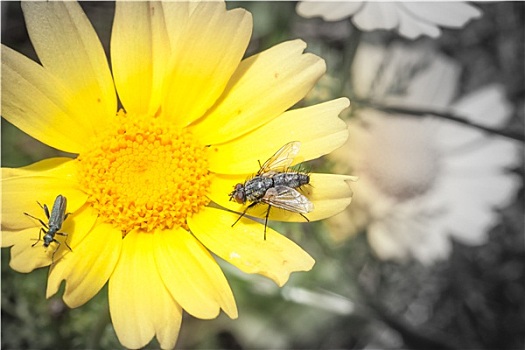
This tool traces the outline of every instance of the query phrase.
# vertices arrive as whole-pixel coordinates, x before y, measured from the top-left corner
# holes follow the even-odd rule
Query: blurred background
[[[343,214],[327,221],[304,224],[270,224],[315,257],[316,264],[310,272],[295,273],[282,289],[264,277],[245,274],[220,261],[232,288],[239,310],[239,318],[231,321],[225,314],[207,322],[185,315],[177,347],[192,349],[241,349],[264,348],[287,349],[525,349],[525,260],[523,180],[525,73],[525,2],[470,3],[472,7],[424,8],[395,9],[395,2],[382,10],[354,3],[348,12],[339,4],[327,8],[284,2],[227,2],[229,8],[243,7],[253,13],[254,32],[247,56],[286,40],[301,38],[309,44],[307,50],[325,58],[328,72],[300,105],[309,105],[347,95],[353,104],[342,116],[350,127],[349,143],[330,156],[307,164],[313,173],[333,171],[361,177],[354,185],[354,201]],[[67,309],[58,294],[47,301],[45,297],[47,268],[24,275],[9,269],[9,249],[2,249],[1,308],[1,348],[6,349],[121,349],[110,322],[107,301],[107,287],[80,309]],[[1,167],[17,167],[63,154],[36,141],[1,119]],[[2,2],[2,43],[37,61],[26,31],[19,2]],[[108,52],[114,2],[81,2]],[[397,28],[389,16],[417,10],[418,25],[406,22],[408,17],[397,15]],[[159,347],[155,340],[146,348]]]

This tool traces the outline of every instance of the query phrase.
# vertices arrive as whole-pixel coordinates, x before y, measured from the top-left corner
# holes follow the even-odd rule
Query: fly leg
[[[264,236],[264,240],[266,240],[266,236],[267,224],[270,211],[271,207],[271,205],[268,205],[268,209],[265,217]]]
[[[41,240],[42,234],[42,233],[47,234],[47,230],[46,232],[44,228],[41,228],[39,232],[39,236],[38,240],[31,246],[33,247]]]
[[[246,208],[243,212],[231,226],[232,227],[245,215],[248,210],[249,209],[256,205],[257,203],[258,205],[258,202],[254,202],[252,203],[248,206]]]

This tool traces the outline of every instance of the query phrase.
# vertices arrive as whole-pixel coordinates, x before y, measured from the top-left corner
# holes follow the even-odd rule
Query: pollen
[[[83,188],[88,194],[88,201],[98,212],[100,219],[117,227],[125,234],[136,229],[144,232],[181,227],[187,228],[186,219],[210,203],[207,194],[211,176],[208,170],[207,147],[200,145],[189,131],[177,129],[157,116],[148,118],[126,114],[123,110],[118,112],[115,122],[104,133],[96,137],[89,150],[79,155],[79,179]]]

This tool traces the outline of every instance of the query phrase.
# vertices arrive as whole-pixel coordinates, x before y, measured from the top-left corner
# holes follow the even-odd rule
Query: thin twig
[[[516,140],[522,143],[525,143],[525,135],[498,129],[490,128],[470,121],[462,117],[447,111],[442,111],[430,109],[426,109],[414,108],[391,105],[384,105],[376,102],[365,100],[354,100],[355,104],[360,104],[361,106],[373,108],[384,112],[402,114],[414,116],[420,116],[431,115],[456,122],[488,133],[502,136]]]

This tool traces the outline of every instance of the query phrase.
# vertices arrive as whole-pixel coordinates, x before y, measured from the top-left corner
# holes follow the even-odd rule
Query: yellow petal
[[[53,262],[57,263],[62,257],[75,250],[94,224],[96,216],[92,211],[90,207],[86,206],[76,212],[69,215],[63,223],[62,227],[59,232],[65,235],[56,234],[54,238],[61,244],[59,245],[53,242],[46,249],[43,245],[43,233],[39,232],[42,226],[35,220],[33,220],[35,226],[28,229],[16,231],[10,231],[2,230],[2,247],[13,246],[11,249],[11,257],[10,266],[15,270],[21,272],[29,272],[36,268],[49,265]]]
[[[41,244],[31,245],[35,244],[39,234],[37,228],[32,228],[20,231],[8,231],[2,230],[2,247],[13,246],[10,250],[10,255],[11,257],[9,265],[13,270],[23,273],[28,273],[37,268],[47,266],[51,264],[51,255],[55,248],[51,246],[46,250]]]
[[[84,113],[83,118],[95,128],[103,126],[106,118],[115,116],[117,103],[112,77],[104,50],[97,35],[88,19],[77,2],[51,1],[53,2],[23,2],[22,6],[28,32],[32,43],[43,66],[65,86],[72,95],[78,105],[79,112]]]
[[[71,153],[79,153],[85,149],[88,139],[95,133],[90,124],[90,119],[85,117],[86,110],[82,109],[82,105],[78,105],[72,95],[60,81],[41,66],[9,48],[2,45],[2,117],[29,135],[52,147]]]
[[[316,158],[329,153],[344,144],[348,136],[346,123],[338,118],[339,113],[350,105],[346,97],[305,108],[288,111],[254,131],[241,137],[226,143],[212,146],[209,158],[209,167],[211,171],[223,174],[246,174],[258,172],[259,162],[263,163],[287,142],[296,141],[301,141],[301,148],[293,164]]]
[[[195,317],[206,319],[216,318],[221,308],[232,318],[237,318],[237,310],[231,289],[219,266],[207,250],[189,233],[182,228],[175,231],[161,231],[155,233],[155,257],[162,279],[176,301],[189,313]]]
[[[37,172],[45,172],[45,176],[55,176],[64,172],[65,167],[72,167],[67,172],[71,178],[74,178],[75,171],[74,170],[74,164],[71,158],[63,157],[57,157],[55,158],[49,158],[38,161],[32,164],[26,166],[15,168],[1,168],[2,174],[2,179],[4,179],[12,177],[27,176],[27,175],[32,176]]]
[[[172,52],[176,51],[179,46],[179,40],[184,37],[185,28],[190,19],[190,15],[194,8],[199,5],[195,2],[179,1],[171,1],[167,2],[161,2],[162,5],[167,34],[169,39],[169,45]]]
[[[179,37],[170,62],[171,70],[166,77],[167,89],[163,106],[163,110],[177,125],[184,126],[201,117],[216,101],[223,91],[242,58],[250,39],[252,28],[252,21],[251,14],[243,9],[238,9],[226,11],[224,2],[199,2],[193,11],[187,25],[183,27],[183,33]]]
[[[55,294],[58,290],[62,280],[66,280],[66,285],[63,300],[71,309],[82,305],[98,293],[108,280],[119,258],[122,239],[122,234],[112,226],[107,224],[99,223],[94,226],[86,237],[60,260],[52,266],[49,276],[46,297],[48,298]]]
[[[332,216],[344,210],[351,203],[353,194],[350,183],[359,180],[355,176],[332,174],[319,174],[313,173],[310,178],[310,185],[305,188],[305,194],[314,205],[314,211],[306,216],[312,221],[321,220]]]
[[[173,348],[178,337],[182,316],[181,307],[176,303],[163,283],[155,262],[154,253],[154,235],[134,232],[129,232],[122,242],[122,249],[119,261],[110,279],[109,286],[109,303],[112,322],[119,341],[127,348],[140,348],[146,346],[155,334],[162,348]]]
[[[309,221],[314,221],[321,220],[336,214],[344,210],[351,202],[353,193],[350,187],[349,181],[357,181],[356,177],[344,175],[324,174],[310,173],[310,184],[301,187],[300,192],[304,195],[313,203],[314,207],[313,211],[305,215]],[[244,205],[229,200],[229,193],[231,193],[237,183],[244,183],[247,179],[241,176],[215,174],[208,196],[214,202],[221,206],[237,212],[242,213],[250,203],[248,202]],[[306,222],[305,218],[298,214],[282,209],[272,207],[270,211],[269,219],[272,220],[294,222]],[[248,215],[261,218],[265,218],[268,208],[267,204],[262,203],[251,208],[247,212]]]
[[[163,7],[160,2],[117,2],[111,37],[111,54],[112,66],[115,82],[120,99],[126,111],[139,114],[150,112],[154,114],[160,105],[160,90],[166,73],[167,63],[170,56],[170,48],[168,35],[164,20]]]
[[[229,141],[261,126],[274,119],[303,98],[325,71],[325,64],[322,59],[312,54],[303,54],[306,44],[300,40],[294,40],[277,45],[263,52],[242,61],[229,82],[224,92],[216,103],[199,123],[190,128],[201,139],[204,144],[214,144]]]
[[[33,164],[27,167],[17,168],[2,168],[2,228],[9,230],[18,230],[36,226],[35,220],[29,218],[23,213],[26,212],[47,222],[44,212],[37,202],[47,205],[50,211],[56,197],[61,194],[67,198],[67,212],[75,212],[87,201],[87,195],[80,189],[76,180],[76,161],[68,158],[53,158]]]
[[[309,271],[315,263],[314,259],[293,242],[268,227],[266,240],[263,240],[263,226],[251,220],[242,218],[234,227],[230,227],[237,219],[239,215],[218,209],[208,207],[203,209],[199,213],[188,219],[188,224],[192,232],[206,247],[225,260],[247,273],[257,273],[272,279],[280,286],[284,285],[293,271]]]

